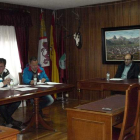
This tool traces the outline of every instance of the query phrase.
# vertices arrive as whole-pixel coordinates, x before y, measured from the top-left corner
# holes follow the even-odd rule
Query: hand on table
[[[31,80],[30,83],[30,85],[34,85],[34,80]]]
[[[8,78],[3,81],[4,86],[7,85],[9,85],[11,80],[12,79]]]
[[[43,78],[41,79],[41,83],[43,83],[47,80],[44,78]]]

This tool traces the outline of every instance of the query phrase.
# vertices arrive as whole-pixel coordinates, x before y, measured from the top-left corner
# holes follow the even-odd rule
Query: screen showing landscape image
[[[140,29],[132,29],[130,30],[124,30],[110,31],[106,31],[105,34],[105,49],[106,57],[106,61],[123,61],[124,57],[125,54],[129,53],[134,55],[134,60],[136,61],[140,61]]]

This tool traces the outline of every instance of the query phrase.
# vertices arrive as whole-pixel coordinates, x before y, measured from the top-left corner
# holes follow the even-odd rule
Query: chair
[[[19,83],[22,84],[23,84],[22,76],[23,74],[21,71],[19,74],[18,72],[19,78]]]
[[[130,86],[126,92],[125,103],[124,117],[123,120],[121,129],[113,127],[113,129],[112,140],[133,140],[135,136],[136,127],[138,119],[139,113],[140,106],[139,108],[140,102],[140,93],[139,86],[138,84],[134,84]]]
[[[25,84],[23,82],[22,75],[23,77],[23,73],[21,71],[19,74],[18,72],[19,78],[19,84]],[[29,106],[30,104],[30,100],[26,100],[26,105]],[[22,107],[24,107],[24,101],[22,101]]]

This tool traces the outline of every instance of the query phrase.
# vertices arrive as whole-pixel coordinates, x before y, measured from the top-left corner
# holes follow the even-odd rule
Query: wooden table
[[[84,90],[90,90],[101,91],[101,97],[104,98],[105,98],[104,91],[126,91],[131,84],[135,83],[139,83],[138,79],[134,79],[128,80],[129,79],[117,81],[107,81],[106,79],[96,78],[94,79],[89,79],[81,80],[77,81],[77,90],[79,102],[80,102],[81,98],[81,91]]]
[[[81,95],[82,90],[92,90],[101,91],[102,98],[105,98],[104,91],[126,91],[130,85],[136,83],[136,84],[140,84],[139,80],[137,79],[129,79],[117,81],[108,81],[104,78],[105,79],[98,78],[94,78],[96,79],[89,79],[81,80],[77,81],[77,89],[78,93],[79,103],[80,105]],[[140,123],[140,117],[139,117],[136,133],[136,140],[139,140],[140,138],[139,139],[140,127],[139,129]]]
[[[120,122],[122,122],[124,109],[125,103],[125,95],[116,95],[98,101],[89,103],[87,104],[81,105],[75,108],[69,109],[71,108],[66,108],[67,112],[68,130],[68,140],[112,140],[112,126],[119,123]],[[103,107],[108,108],[112,108],[112,110],[110,111],[105,111],[102,109]]]
[[[28,91],[24,91],[8,90],[0,90],[0,105],[6,104],[23,100],[30,99],[34,99],[34,103],[35,111],[34,111],[31,119],[29,120],[31,120],[25,129],[20,132],[25,133],[27,131],[35,124],[36,128],[38,128],[40,123],[44,128],[45,128],[49,130],[55,130],[47,124],[43,119],[39,113],[39,97],[44,96],[50,94],[58,93],[67,91],[71,91],[74,87],[73,85],[67,84],[53,84],[55,85],[51,85],[53,86],[48,88],[36,87],[39,88],[34,90]],[[32,87],[34,87],[33,85]]]
[[[17,140],[17,134],[21,133],[19,131],[15,129],[2,126],[0,126],[0,140]]]

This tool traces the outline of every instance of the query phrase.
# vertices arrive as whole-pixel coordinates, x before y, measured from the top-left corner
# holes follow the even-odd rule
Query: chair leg
[[[23,116],[25,114],[24,109],[25,109],[24,106],[24,100],[21,101],[23,112]]]

